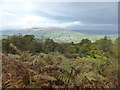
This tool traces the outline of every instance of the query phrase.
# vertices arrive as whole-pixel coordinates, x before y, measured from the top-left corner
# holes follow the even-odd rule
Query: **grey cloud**
[[[52,19],[56,21],[56,23],[61,23],[70,22],[79,21],[86,25],[81,26],[67,27],[71,29],[73,28],[76,29],[91,29],[98,30],[96,29],[112,30],[110,29],[115,30],[117,29],[117,25],[118,17],[117,18],[118,7],[117,2],[84,2],[64,2],[54,3],[56,2],[44,3],[39,2],[37,3],[29,3],[33,8],[33,10],[28,10],[24,7],[26,7],[28,3],[4,3],[0,4],[2,8],[2,11],[5,12],[13,14],[18,17],[24,15],[22,16],[29,15],[33,15],[42,16],[47,18]],[[8,15],[8,20],[13,20],[14,17],[9,17]],[[111,24],[112,25],[107,25],[107,24]],[[95,25],[92,25],[93,24]],[[97,24],[99,25],[96,25]]]

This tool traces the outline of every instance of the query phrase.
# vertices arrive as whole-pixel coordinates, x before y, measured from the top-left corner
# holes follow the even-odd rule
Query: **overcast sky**
[[[28,3],[22,2],[2,2],[0,4],[0,11],[2,14],[2,27],[4,30],[7,29],[20,29],[24,28],[41,27],[57,27],[75,30],[117,30],[118,14],[118,7],[117,2],[76,2],[51,2],[47,3],[47,2],[42,3],[42,2],[31,3],[27,2]]]

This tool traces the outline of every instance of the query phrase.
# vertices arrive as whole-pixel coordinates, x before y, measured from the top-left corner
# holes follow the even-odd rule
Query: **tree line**
[[[117,38],[114,42],[106,36],[103,38],[94,42],[90,42],[92,41],[88,39],[83,39],[78,43],[70,42],[72,43],[60,43],[56,42],[52,39],[49,38],[45,39],[44,38],[40,39],[36,39],[34,35],[23,35],[25,36],[19,35],[15,35],[13,36],[9,36],[5,39],[2,39],[2,51],[5,53],[9,53],[16,54],[17,52],[10,47],[10,43],[14,44],[19,50],[24,51],[28,51],[33,54],[40,53],[44,53],[48,54],[46,53],[58,52],[62,54],[67,57],[73,58],[78,57],[83,57],[90,56],[94,58],[101,56],[112,57],[119,58],[119,54],[118,53],[120,52],[119,47],[120,49],[119,42],[119,38]]]

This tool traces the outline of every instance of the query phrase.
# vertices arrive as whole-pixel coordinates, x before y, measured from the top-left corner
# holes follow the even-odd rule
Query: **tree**
[[[120,54],[119,56],[120,50],[120,37],[116,39],[113,45],[113,49],[112,47],[113,51],[113,55],[117,58],[120,58]]]
[[[82,39],[80,43],[78,44],[82,45],[86,43],[90,44],[92,42],[88,39]]]
[[[103,50],[101,51],[112,53],[112,48],[113,44],[111,39],[107,39],[109,38],[106,36],[105,37],[101,39],[96,41],[95,43],[99,49]]]
[[[36,49],[40,48],[38,46],[41,44],[37,42],[39,41],[35,40],[35,39],[33,35],[29,35],[21,36],[22,35],[18,36],[14,35],[15,36],[7,37],[6,39],[2,39],[2,46],[3,52],[12,53],[16,54],[15,53],[15,52],[12,48],[11,50],[10,43],[13,43],[19,50],[24,51],[29,51],[33,53],[37,52],[36,51]]]
[[[49,38],[45,40],[44,44],[43,48],[44,46],[44,52],[46,53],[50,52],[54,52],[55,48],[55,43],[51,38],[50,40]]]

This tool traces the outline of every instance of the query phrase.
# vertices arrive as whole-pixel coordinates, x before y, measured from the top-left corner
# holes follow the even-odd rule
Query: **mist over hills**
[[[49,27],[45,28],[30,28],[19,30],[7,30],[2,32],[2,35],[20,35],[18,34],[24,35],[28,35],[26,34],[31,35],[33,35],[37,38],[39,39],[44,38],[50,38],[57,42],[73,42],[77,43],[81,41],[81,40],[86,38],[92,40],[90,41],[95,41],[99,39],[104,37],[106,34],[102,35],[89,34],[82,32],[82,33],[77,31],[71,30],[67,30],[62,28],[54,27]],[[117,34],[112,34],[114,35],[106,35],[113,40],[114,40],[118,37]]]

